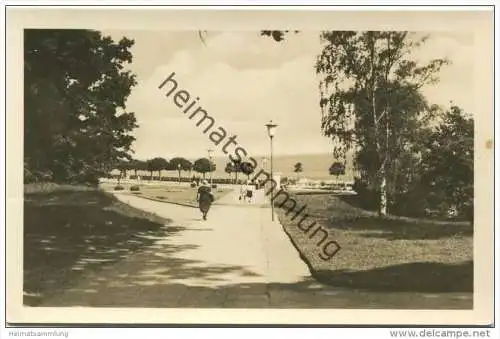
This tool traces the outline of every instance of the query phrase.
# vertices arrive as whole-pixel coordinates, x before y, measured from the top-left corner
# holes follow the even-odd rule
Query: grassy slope
[[[317,246],[318,238],[309,239],[297,226],[298,219],[293,221],[285,215],[283,210],[277,209],[281,223],[313,273],[319,280],[336,286],[378,290],[434,292],[472,292],[473,276],[473,226],[463,224],[449,225],[440,225],[430,222],[412,222],[397,220],[382,220],[370,213],[351,206],[334,196],[328,195],[295,196],[299,206],[307,205],[306,211],[311,216],[307,226],[313,220],[323,227],[329,229],[330,239],[337,241],[341,249],[331,260],[325,261],[320,258],[321,247]]]
[[[155,215],[137,210],[116,200],[112,195],[96,190],[90,190],[86,188],[49,186],[42,188],[25,188],[24,217],[24,281],[25,305],[35,305],[44,298],[69,286],[85,272],[98,269],[104,265],[117,261],[144,247],[154,243],[154,239],[166,233],[165,225],[170,222]]]

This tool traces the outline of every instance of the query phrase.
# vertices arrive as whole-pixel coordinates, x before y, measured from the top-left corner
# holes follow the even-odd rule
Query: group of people
[[[240,186],[240,191],[239,200],[241,201],[245,201],[249,203],[253,203],[254,199],[255,192],[257,188],[257,184],[252,181],[247,181],[245,184]]]

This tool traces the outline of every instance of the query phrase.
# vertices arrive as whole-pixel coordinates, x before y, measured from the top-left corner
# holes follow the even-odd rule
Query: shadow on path
[[[88,192],[61,192],[30,194],[25,196],[24,209],[24,279],[25,305],[35,305],[42,301],[47,295],[55,293],[70,285],[80,276],[99,269],[104,265],[116,262],[145,247],[150,245],[167,234],[167,229],[162,227],[170,221],[132,208],[117,201],[110,195],[97,191]]]
[[[187,234],[203,237],[213,231],[207,223],[193,222],[191,215],[182,223],[169,221],[169,227],[163,227],[167,221],[163,219],[154,220],[141,217],[141,213],[104,195],[96,197],[67,196],[63,199],[25,199],[25,291],[39,293],[38,298],[24,301],[26,305],[35,306],[139,307],[254,308],[366,308],[419,309],[472,309],[472,294],[466,293],[427,294],[414,292],[427,290],[414,288],[403,289],[399,292],[385,291],[382,287],[384,279],[390,282],[400,278],[405,271],[408,279],[418,275],[414,267],[406,272],[401,266],[391,271],[339,272],[335,287],[322,285],[310,278],[290,283],[271,283],[251,266],[220,264],[192,254],[198,250],[199,245],[192,243],[183,243]],[[364,279],[369,286],[379,286],[373,290],[365,291],[353,289],[362,287]],[[420,269],[428,270],[428,266]]]
[[[79,289],[67,294],[65,298],[53,298],[42,306],[53,306],[66,307],[73,306],[96,307],[183,308],[275,308],[280,309],[295,308],[388,309],[472,309],[472,296],[460,294],[449,293],[444,295],[413,293],[377,293],[353,290],[326,288],[311,279],[293,283],[245,283],[222,285],[217,287],[203,286],[191,286],[181,283],[167,283],[146,278],[137,281],[107,286],[105,295],[101,292],[100,281],[96,281],[86,289]],[[238,267],[228,267],[223,270],[238,270]],[[217,270],[212,270],[211,274],[218,274]]]

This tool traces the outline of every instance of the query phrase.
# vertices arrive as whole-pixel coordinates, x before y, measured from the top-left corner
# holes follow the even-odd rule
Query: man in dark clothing
[[[204,221],[205,220],[207,220],[207,214],[214,200],[214,196],[208,184],[207,180],[203,180],[202,185],[198,188],[197,195],[197,200],[199,204],[199,208],[202,213]]]

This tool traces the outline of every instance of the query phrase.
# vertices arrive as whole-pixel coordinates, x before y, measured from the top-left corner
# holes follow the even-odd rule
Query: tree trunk
[[[382,216],[386,216],[387,214],[387,180],[385,171],[384,169],[381,177],[380,188],[380,196],[379,215]]]
[[[389,95],[387,89],[387,85],[389,81],[389,76],[391,65],[392,67],[390,60],[389,60],[386,67],[385,76],[385,91],[386,103],[385,108],[383,113],[385,120],[385,147],[384,158],[381,169],[380,192],[380,197],[379,216],[386,216],[388,207],[388,194],[387,181],[388,173],[387,169],[390,162],[389,137],[390,137],[389,114],[389,109],[387,103],[387,99]],[[390,35],[387,38],[387,50],[390,56],[391,51],[390,44]],[[379,149],[380,149],[380,143],[377,136],[377,141]],[[380,155],[380,151],[378,152]]]
[[[390,164],[389,141],[390,132],[389,125],[389,113],[386,109],[385,114],[385,118],[386,140],[385,157],[383,165],[382,175],[381,188],[380,186],[381,192],[381,199],[380,214],[383,216],[387,215],[388,211],[388,197],[387,178],[389,174],[387,170]]]
[[[382,160],[379,133],[379,123],[378,125],[379,117],[377,116],[376,101],[376,90],[377,86],[376,81],[375,66],[376,62],[375,60],[376,56],[375,49],[375,39],[372,31],[370,34],[371,39],[369,47],[370,48],[371,74],[370,84],[371,104],[374,126],[374,136],[377,155],[379,163],[382,162],[379,171],[375,177],[377,182],[377,185],[380,190],[380,199],[378,212],[380,216],[385,216],[387,213],[387,194],[385,166],[385,161]]]

